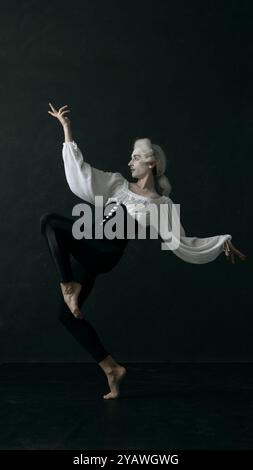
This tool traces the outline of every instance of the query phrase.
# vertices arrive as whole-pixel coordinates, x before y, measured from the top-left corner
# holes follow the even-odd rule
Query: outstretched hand
[[[69,119],[65,114],[70,112],[70,110],[69,109],[65,109],[63,108],[68,108],[68,105],[65,105],[60,108],[59,108],[58,112],[57,110],[50,102],[49,105],[51,109],[52,110],[47,112],[53,116],[53,117],[57,118],[62,125],[63,127],[70,124],[70,120]]]
[[[246,255],[245,255],[241,252],[234,246],[230,240],[226,240],[223,245],[223,249],[227,258],[227,261],[231,261],[233,265],[234,263],[235,265],[235,256],[238,256],[243,262],[246,258]]]

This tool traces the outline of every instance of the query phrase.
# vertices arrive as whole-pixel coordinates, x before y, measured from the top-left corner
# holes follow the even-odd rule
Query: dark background
[[[249,256],[247,261],[229,265],[223,255],[211,263],[200,265],[185,263],[170,252],[161,252],[159,240],[132,240],[118,266],[111,272],[99,277],[86,305],[87,317],[94,325],[113,355],[119,360],[136,361],[253,361],[251,290],[250,286],[252,225],[252,130],[253,126],[252,67],[253,40],[251,2],[177,2],[167,0],[126,2],[116,1],[1,1],[0,21],[1,167],[1,362],[38,361],[92,361],[90,357],[65,330],[58,321],[57,312],[61,296],[57,274],[39,230],[39,218],[43,213],[52,211],[70,215],[74,204],[81,201],[68,189],[61,155],[63,134],[60,124],[47,113],[49,100],[56,106],[69,104],[74,137],[88,162],[100,169],[120,172],[127,178],[131,179],[127,166],[134,138],[145,135],[163,147],[168,157],[168,175],[173,187],[172,200],[181,204],[182,223],[188,235],[201,237],[231,233],[235,245]]]

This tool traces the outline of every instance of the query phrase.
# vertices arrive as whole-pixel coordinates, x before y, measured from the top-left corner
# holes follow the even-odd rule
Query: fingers
[[[225,241],[223,247],[224,245],[224,250],[227,261],[230,262],[231,260],[232,264],[235,264],[235,260],[233,250],[231,246],[228,242],[229,241]]]
[[[60,112],[69,106],[67,105],[65,105],[60,108],[59,108],[58,112],[57,110],[49,101],[49,105],[52,111],[56,113],[62,113]]]
[[[233,252],[239,257],[243,259],[247,258],[246,257],[246,255],[245,255],[241,252],[238,250],[234,248],[233,247]]]
[[[228,245],[227,241],[225,241],[223,247],[224,245],[224,249],[225,255],[227,258],[228,259],[230,251],[229,245]]]
[[[53,107],[51,103],[49,103],[49,105],[53,111],[53,112],[57,112],[57,110]]]
[[[67,116],[64,115],[71,112],[70,111],[70,110],[65,108],[68,108],[68,105],[65,105],[60,108],[59,107],[59,112],[50,102],[49,105],[51,109],[51,112],[49,109],[48,112],[49,114],[57,118],[62,124],[64,119],[68,123],[70,122]]]
[[[245,260],[246,259],[246,255],[239,251],[232,243],[231,241],[230,244],[231,249],[233,252],[234,253],[242,260]]]
[[[235,251],[235,252],[238,257],[242,260],[245,260],[246,259],[246,255],[245,255],[241,252],[238,250]]]
[[[65,113],[69,113],[71,111],[69,110],[65,110],[61,112],[60,114],[62,117]]]
[[[58,112],[60,113],[64,108],[68,107],[68,105],[65,105],[61,107]]]
[[[226,241],[223,246],[224,248],[224,250],[227,260],[232,262],[232,264],[235,264],[235,256],[237,256],[242,260],[244,261],[246,259],[246,255],[245,255],[237,249],[235,247],[231,242],[232,241]]]

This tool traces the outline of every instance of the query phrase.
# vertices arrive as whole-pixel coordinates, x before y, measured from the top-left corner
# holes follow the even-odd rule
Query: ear
[[[156,161],[153,161],[149,163],[149,168],[152,168],[153,171],[156,166]]]

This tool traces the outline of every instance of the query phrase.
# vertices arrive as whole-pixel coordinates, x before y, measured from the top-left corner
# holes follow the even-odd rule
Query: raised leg
[[[61,302],[59,319],[76,340],[88,351],[104,372],[107,378],[110,392],[102,397],[106,399],[114,399],[119,397],[119,385],[126,373],[126,369],[118,364],[110,355],[102,343],[97,333],[91,323],[85,319],[81,313],[81,307],[91,291],[95,282],[96,274],[90,269],[92,260],[90,258],[88,269],[85,265],[86,255],[90,254],[91,250],[87,249],[85,241],[75,240],[72,234],[72,228],[73,220],[57,214],[51,213],[47,213],[42,216],[40,220],[41,234],[45,236],[50,253],[58,272],[60,279],[60,285],[65,303]],[[82,265],[86,274],[85,282],[81,284],[74,280],[71,266],[70,255],[71,253]]]

